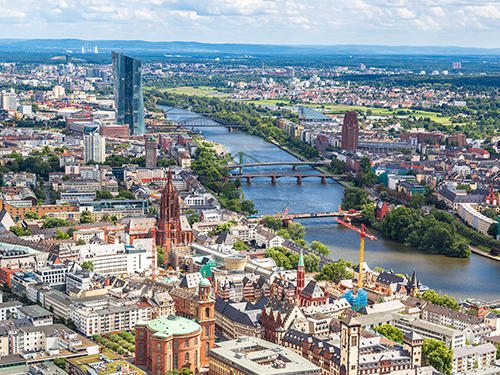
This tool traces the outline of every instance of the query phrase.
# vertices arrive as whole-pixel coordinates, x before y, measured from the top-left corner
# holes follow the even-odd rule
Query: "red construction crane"
[[[372,240],[377,240],[376,237],[369,233],[365,232],[365,228],[364,224],[361,225],[361,229],[350,224],[338,218],[334,218],[334,220],[343,225],[359,233],[360,233],[360,247],[359,270],[359,274],[358,289],[361,289],[363,286],[363,273],[364,251],[364,242],[365,236]]]

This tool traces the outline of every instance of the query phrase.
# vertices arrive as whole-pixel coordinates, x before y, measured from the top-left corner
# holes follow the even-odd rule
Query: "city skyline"
[[[390,2],[382,2],[378,0],[326,1],[315,2],[313,6],[299,0],[279,1],[248,0],[244,1],[213,0],[206,2],[188,1],[178,2],[158,0],[139,2],[128,1],[120,2],[113,0],[84,2],[79,0],[33,3],[29,0],[4,4],[3,21],[7,26],[0,35],[0,38],[79,38],[88,40],[111,39],[163,41],[195,41],[205,43],[237,43],[298,45],[375,44],[379,45],[454,46],[491,48],[500,47],[500,43],[495,36],[499,33],[500,4],[489,0],[474,4],[460,0],[449,0],[441,2],[399,0]]]

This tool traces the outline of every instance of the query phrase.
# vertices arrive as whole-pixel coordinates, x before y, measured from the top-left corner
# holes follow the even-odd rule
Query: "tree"
[[[496,237],[497,233],[497,223],[492,223],[489,227],[487,232],[489,236]]]
[[[113,196],[111,192],[107,191],[97,191],[95,200],[109,200],[113,199]]]
[[[279,217],[271,216],[267,216],[269,215],[265,216],[264,217],[263,221],[265,227],[278,231],[283,227],[283,223],[281,219]]]
[[[86,210],[85,210],[81,213],[80,218],[80,223],[82,224],[86,223],[90,223],[94,222],[94,219],[92,218],[92,214],[90,211]]]
[[[53,363],[57,366],[64,370],[66,369],[66,362],[65,358],[54,358]]]
[[[422,359],[424,364],[433,366],[436,370],[447,375],[451,375],[452,369],[453,353],[453,349],[448,349],[446,345],[443,341],[439,341],[432,339],[424,339],[422,353]]]
[[[70,178],[70,176],[66,175],[65,174],[62,178],[63,181],[68,181]]]
[[[68,226],[68,222],[66,220],[57,218],[49,218],[45,216],[43,217],[42,218],[43,222],[42,229],[54,228],[59,227],[63,227]]]
[[[322,255],[324,256],[328,256],[330,252],[329,248],[325,245],[319,241],[313,241],[310,247],[310,249],[317,253]]]
[[[337,284],[342,280],[351,279],[353,275],[351,271],[349,271],[347,263],[343,259],[339,259],[336,263],[330,263],[324,266],[321,271],[320,274],[316,275],[315,279],[319,281],[324,280],[328,280],[333,282]]]
[[[319,270],[320,258],[316,255],[312,253],[307,254],[303,256],[304,263],[304,267],[306,272],[318,272]]]
[[[135,200],[136,199],[135,195],[131,192],[125,189],[121,189],[117,197],[118,198],[122,198],[131,200]]]
[[[410,206],[411,208],[418,209],[425,205],[425,197],[423,194],[419,193],[415,193],[411,196],[410,201]]]
[[[11,289],[8,282],[5,282],[2,286],[1,292],[2,291],[4,293],[11,293]]]
[[[24,236],[28,236],[32,234],[32,230],[31,229],[25,230],[21,227],[16,225],[9,227],[9,230],[17,236],[19,237]]]
[[[376,184],[377,182],[377,178],[375,174],[372,170],[369,170],[369,171],[363,174],[362,177],[363,184],[370,186]]]
[[[69,239],[70,237],[71,236],[67,233],[62,231],[63,230],[58,229],[56,232],[56,234],[55,238],[60,240]]]
[[[237,239],[233,245],[233,249],[237,250],[238,251],[245,251],[250,249],[241,239]]]
[[[199,215],[195,214],[191,214],[187,219],[189,223],[191,226],[192,227],[194,223],[199,222],[200,220],[200,219]]]
[[[72,330],[75,331],[77,330],[77,327],[74,321],[70,318],[68,318],[66,322],[66,327],[67,327]]]
[[[208,235],[210,237],[217,236],[222,232],[229,232],[231,227],[234,226],[238,224],[236,221],[232,220],[229,221],[225,223],[221,224],[220,224],[214,229],[209,232]]]
[[[85,245],[85,241],[81,238],[76,241],[76,245],[79,246]]]
[[[160,266],[164,264],[165,262],[165,257],[164,248],[160,246],[156,246],[157,256],[157,266]]]
[[[360,170],[362,173],[366,173],[370,170],[371,166],[371,161],[369,157],[367,156],[363,156],[360,162],[359,172]]]
[[[299,223],[290,223],[286,229],[289,234],[291,239],[295,241],[301,239],[305,236],[305,229],[303,225]]]
[[[368,198],[368,193],[364,189],[358,188],[348,188],[350,189],[345,189],[343,195],[341,208],[344,210],[361,210],[362,206],[370,202]]]
[[[85,269],[92,272],[94,271],[94,265],[92,261],[86,261],[82,263],[81,266],[82,269]]]
[[[36,212],[32,211],[29,211],[25,213],[24,216],[25,219],[38,219],[38,214]]]
[[[397,328],[389,324],[384,324],[384,325],[376,327],[373,328],[374,331],[384,336],[390,340],[400,343],[403,343],[403,332]]]
[[[495,209],[489,208],[487,208],[482,211],[482,214],[489,218],[493,220],[497,220],[498,218],[498,216]]]
[[[348,168],[346,163],[338,159],[334,158],[331,162],[330,165],[330,169],[332,173],[337,175],[342,174],[344,174],[347,170]]]
[[[456,189],[459,190],[466,190],[467,194],[473,193],[471,192],[473,191],[470,185],[462,184],[458,184],[460,185],[457,185]]]
[[[446,295],[441,296],[431,289],[427,289],[422,295],[421,298],[436,305],[446,307],[456,311],[460,311],[460,306],[456,299],[453,298]]]
[[[242,211],[248,215],[254,215],[259,211],[255,209],[255,204],[253,200],[243,200],[241,205],[242,207]]]

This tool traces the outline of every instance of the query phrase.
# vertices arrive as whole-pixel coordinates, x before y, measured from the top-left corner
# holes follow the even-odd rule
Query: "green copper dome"
[[[210,281],[206,278],[204,278],[200,281],[199,286],[209,286],[211,285]]]
[[[158,332],[153,336],[160,337],[168,337],[172,335],[182,335],[194,333],[200,329],[200,325],[196,322],[192,320],[177,316],[169,315],[152,320],[148,322],[147,327],[153,331]]]

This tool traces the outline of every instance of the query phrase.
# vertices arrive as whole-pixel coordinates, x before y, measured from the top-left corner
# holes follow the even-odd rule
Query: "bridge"
[[[177,116],[188,117],[178,120],[173,120],[171,121],[176,122],[178,127],[218,127],[223,126],[227,127],[230,132],[234,128],[240,128],[245,125],[234,123],[229,122],[214,116],[212,113],[199,113],[193,112],[189,113],[183,112],[175,112],[175,110],[179,108],[176,107],[164,112],[169,116]]]
[[[275,216],[281,218],[286,227],[289,223],[294,221],[294,219],[310,219],[332,217],[340,217],[344,218],[344,220],[349,222],[353,219],[362,219],[362,211],[344,211],[340,210],[336,212],[299,213],[295,214],[287,214],[289,213],[274,215],[269,216]],[[260,216],[251,217],[247,218],[252,221],[261,221],[266,215],[258,215]]]
[[[298,162],[291,161],[285,162],[287,161],[280,161],[276,162],[264,162],[242,163],[237,163],[228,164],[227,166],[230,170],[240,168],[240,174],[242,169],[247,167],[268,166],[274,166],[287,165],[292,166],[294,170],[299,166],[323,166],[326,164],[323,162],[318,162],[296,161]]]
[[[297,179],[297,183],[301,185],[303,178],[321,178],[321,183],[326,184],[328,178],[345,177],[345,175],[340,175],[318,174],[303,174],[295,173],[291,174],[287,173],[265,173],[263,174],[231,174],[230,177],[235,178],[246,179],[247,183],[250,184],[252,183],[252,179],[262,177],[267,178],[271,178],[271,183],[276,184],[278,178],[285,177],[293,177]]]
[[[268,166],[272,166],[287,165],[292,166],[294,170],[299,166],[303,165],[312,166],[324,166],[325,162],[311,161],[278,161],[264,162],[257,159],[252,156],[247,154],[243,152],[239,152],[231,156],[231,160],[235,163],[228,164],[227,166],[230,170],[239,168],[240,175],[243,173],[243,168],[247,167]],[[245,163],[244,160],[245,157],[253,161]]]

